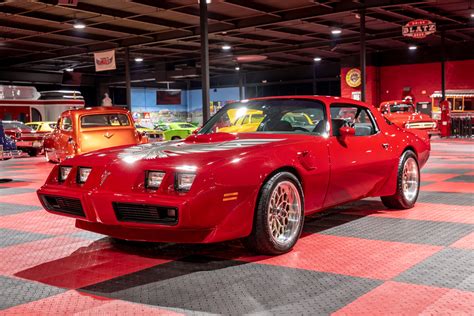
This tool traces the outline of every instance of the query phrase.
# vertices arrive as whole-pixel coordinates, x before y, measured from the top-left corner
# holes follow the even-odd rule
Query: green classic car
[[[154,128],[163,131],[165,140],[170,140],[183,139],[189,136],[193,131],[197,129],[197,127],[189,123],[185,122],[163,122],[156,125]]]

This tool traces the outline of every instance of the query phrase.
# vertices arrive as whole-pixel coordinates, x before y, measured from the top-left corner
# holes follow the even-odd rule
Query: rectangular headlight
[[[91,172],[92,168],[84,167],[80,167],[78,168],[77,179],[77,183],[78,183],[82,184],[86,182]]]
[[[66,180],[70,173],[72,169],[72,167],[68,166],[60,166],[59,169],[58,181],[60,182],[64,182]]]
[[[195,180],[196,174],[194,173],[177,173],[176,176],[176,181],[175,186],[176,190],[180,191],[184,191],[186,192],[190,190],[194,180]]]
[[[165,172],[157,171],[147,171],[146,176],[145,187],[149,189],[158,189],[160,186],[165,176]]]

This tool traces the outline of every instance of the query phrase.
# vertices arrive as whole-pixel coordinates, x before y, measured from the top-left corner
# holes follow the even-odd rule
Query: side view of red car
[[[17,121],[2,121],[4,129],[6,135],[10,136],[16,143],[17,148],[22,151],[32,156],[36,156],[42,152],[43,148],[43,140],[44,134],[40,134],[35,131],[30,127],[21,122]]]
[[[386,101],[381,103],[379,109],[382,114],[391,122],[396,125],[408,129],[412,129],[423,130],[427,132],[429,136],[439,134],[439,130],[436,121],[429,116],[428,115],[417,112],[412,102],[408,100],[394,100],[390,101]]]
[[[420,170],[429,158],[430,148],[429,140],[387,122],[375,108],[362,102],[344,98],[311,96],[293,96],[246,100],[224,106],[195,134],[183,140],[111,148],[92,152],[63,161],[53,169],[46,182],[37,192],[44,209],[52,213],[75,218],[77,227],[121,239],[128,240],[192,243],[209,243],[242,238],[247,246],[258,253],[278,254],[290,251],[300,237],[305,216],[336,205],[368,197],[379,196],[388,208],[405,209],[413,207],[417,199],[420,186]],[[250,131],[229,133],[219,131],[240,117],[257,111],[263,116],[261,122]],[[290,116],[304,116],[310,118],[311,123],[294,125],[286,119]]]

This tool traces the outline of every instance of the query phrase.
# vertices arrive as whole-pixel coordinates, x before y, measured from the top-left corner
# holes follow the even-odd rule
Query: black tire
[[[253,228],[251,234],[243,240],[246,247],[250,250],[259,254],[276,255],[288,252],[293,248],[301,234],[304,222],[304,199],[302,187],[295,175],[289,172],[278,172],[269,179],[261,188],[254,215]],[[299,217],[299,227],[295,231],[296,233],[287,245],[282,245],[276,242],[272,237],[268,221],[268,208],[272,192],[273,192],[277,185],[285,181],[289,181],[295,186],[298,191],[300,199],[301,213]]]
[[[178,140],[182,138],[178,136],[174,136],[170,139],[173,140]]]
[[[382,202],[387,208],[392,209],[407,209],[412,208],[415,204],[419,194],[420,184],[420,172],[418,163],[416,155],[413,151],[407,149],[400,158],[398,168],[396,193],[391,196],[382,196],[381,198]],[[417,173],[417,178],[416,180],[418,183],[415,195],[413,199],[407,199],[403,189],[403,175],[404,167],[408,160],[412,160],[411,159],[415,161],[416,165]]]
[[[32,148],[34,149],[30,149],[29,148],[28,153],[31,157],[35,157],[38,156],[41,150],[42,149],[38,149]]]

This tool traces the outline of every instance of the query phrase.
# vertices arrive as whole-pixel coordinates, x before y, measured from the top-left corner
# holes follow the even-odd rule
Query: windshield
[[[84,128],[104,127],[113,126],[129,126],[130,124],[127,115],[121,114],[97,114],[95,115],[87,115],[81,117],[81,127]]]
[[[317,100],[295,99],[269,99],[265,100],[256,100],[245,102],[240,102],[227,105],[218,112],[204,125],[198,134],[204,134],[220,132],[235,133],[261,133],[265,132],[278,133],[309,133],[320,135],[326,132],[326,118],[325,107],[323,103]]]
[[[411,104],[397,104],[393,105],[390,105],[390,113],[411,112],[409,113],[414,112],[413,105]]]
[[[32,131],[34,130],[30,127],[20,122],[3,122],[4,129],[14,129],[19,128],[19,129]]]

